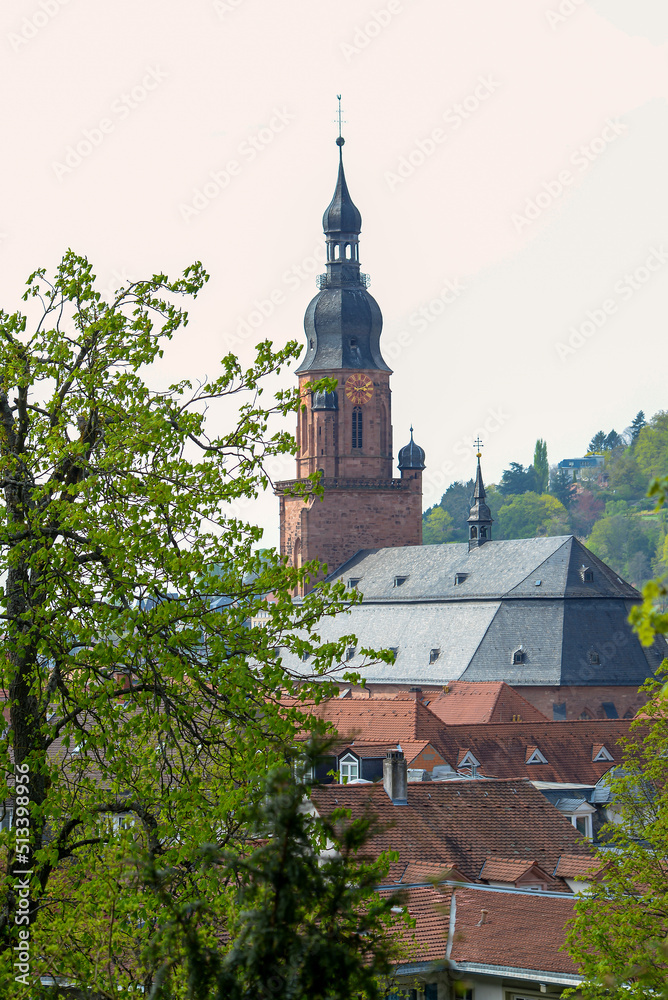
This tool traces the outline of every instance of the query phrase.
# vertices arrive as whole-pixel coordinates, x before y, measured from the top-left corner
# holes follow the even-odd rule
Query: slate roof
[[[357,588],[363,595],[362,603],[351,608],[350,613],[320,622],[319,633],[325,642],[353,633],[359,638],[358,647],[397,649],[394,663],[369,663],[357,653],[340,668],[357,672],[369,683],[444,685],[457,680],[503,682],[515,685],[620,685],[637,687],[657,669],[668,648],[662,636],[651,648],[643,648],[627,622],[630,608],[641,596],[572,536],[491,541],[468,552],[468,543],[399,547],[360,551],[328,579],[359,580]],[[296,656],[284,654],[284,665],[299,675],[308,669]],[[513,663],[515,651],[522,650],[521,662]],[[594,573],[592,581],[585,581],[585,569]],[[406,578],[401,585],[395,585],[396,578]],[[456,575],[465,580],[455,585]]]
[[[478,887],[466,886],[453,889],[451,905],[455,912],[450,958],[461,967],[476,964],[492,965],[497,967],[545,971],[576,976],[577,969],[567,953],[561,949],[565,939],[565,925],[574,915],[574,901],[572,897],[559,898],[538,893],[487,891]]]
[[[470,724],[495,722],[499,723],[508,722],[519,716],[519,721],[531,722],[548,721],[545,716],[505,682],[461,682],[455,681],[447,685],[447,690],[435,697],[429,696],[428,709],[446,724]]]
[[[562,854],[591,855],[590,845],[529,781],[454,781],[439,783],[408,783],[408,806],[393,805],[381,783],[369,785],[327,785],[312,789],[311,800],[319,813],[326,815],[338,808],[348,808],[353,818],[370,811],[376,815],[381,827],[366,845],[370,855],[377,856],[382,850],[396,850],[399,855],[399,864],[433,864],[456,868],[468,881],[476,882],[487,859],[493,857],[515,858],[537,863],[544,871],[553,872]]]

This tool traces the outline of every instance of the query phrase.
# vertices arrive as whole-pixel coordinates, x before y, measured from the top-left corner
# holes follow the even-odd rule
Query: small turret
[[[425,468],[425,453],[423,449],[413,441],[413,428],[411,425],[410,432],[410,442],[399,451],[398,460],[398,468],[402,473],[402,479],[404,473],[412,470],[423,471]]]
[[[486,497],[480,464],[481,454],[478,449],[477,456],[477,469],[474,493],[474,501],[467,520],[469,531],[469,551],[474,548],[479,547],[491,539],[493,521],[490,510],[485,501]],[[479,439],[475,444],[480,447]]]

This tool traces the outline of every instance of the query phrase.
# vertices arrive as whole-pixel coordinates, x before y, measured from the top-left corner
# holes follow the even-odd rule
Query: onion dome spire
[[[425,453],[423,449],[413,441],[413,428],[411,425],[410,430],[410,442],[399,451],[398,460],[398,469],[402,472],[406,470],[417,470],[421,471],[425,469]]]
[[[359,239],[362,224],[361,215],[351,198],[344,173],[342,150],[345,141],[340,133],[336,140],[339,150],[339,167],[334,195],[323,216],[323,228],[326,240],[326,273],[317,277],[319,292],[308,306],[304,321],[308,349],[297,371],[297,375],[312,371],[329,371],[337,369],[353,369],[390,371],[381,354],[379,341],[382,328],[382,316],[379,306],[367,290],[368,276],[360,272]]]
[[[481,456],[480,448],[482,444],[479,438],[473,443],[477,448],[477,470],[474,491],[473,502],[468,519],[469,535],[469,552],[472,548],[479,547],[491,539],[493,521],[490,510],[486,502],[486,495],[482,475],[480,462]]]

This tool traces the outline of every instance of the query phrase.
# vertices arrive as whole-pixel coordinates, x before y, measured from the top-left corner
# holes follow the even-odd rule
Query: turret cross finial
[[[479,435],[473,443],[473,445],[477,450],[479,453],[480,449],[480,448],[484,446],[479,437]]]
[[[342,117],[341,98],[341,94],[337,95],[338,107],[338,111],[337,115],[338,121],[338,140],[342,140],[342,122],[345,123],[345,121]],[[343,143],[339,142],[338,144],[340,145]]]

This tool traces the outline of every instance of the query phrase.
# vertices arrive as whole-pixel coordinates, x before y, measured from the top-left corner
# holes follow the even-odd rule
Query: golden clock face
[[[345,385],[346,397],[355,405],[362,405],[368,403],[372,397],[374,389],[373,383],[371,379],[368,375],[360,374],[354,374],[347,379]]]

